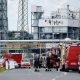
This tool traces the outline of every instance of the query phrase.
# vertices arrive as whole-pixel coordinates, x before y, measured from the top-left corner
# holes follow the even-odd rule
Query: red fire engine
[[[74,44],[76,45],[70,45],[67,49],[66,57],[65,62],[65,69],[69,71],[70,70],[79,70],[80,72],[79,67],[79,63],[80,55],[79,57],[80,53],[80,45]]]
[[[8,59],[12,59],[18,63],[18,64],[20,68],[22,58],[22,54],[18,53],[14,54],[9,53],[5,53],[3,56],[3,57],[5,60]]]

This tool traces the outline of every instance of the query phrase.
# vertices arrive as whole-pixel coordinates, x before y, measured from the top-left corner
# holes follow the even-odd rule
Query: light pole
[[[40,58],[42,53],[41,52],[41,43],[39,43],[40,49]]]

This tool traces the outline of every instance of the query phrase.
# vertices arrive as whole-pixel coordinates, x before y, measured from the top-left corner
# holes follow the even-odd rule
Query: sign
[[[40,19],[39,22],[39,26],[68,26],[68,19]]]
[[[56,26],[68,26],[75,27],[79,27],[79,20],[69,19],[40,19],[39,22],[39,27],[43,27]]]
[[[6,45],[8,49],[15,49],[20,48],[20,43],[9,43]]]

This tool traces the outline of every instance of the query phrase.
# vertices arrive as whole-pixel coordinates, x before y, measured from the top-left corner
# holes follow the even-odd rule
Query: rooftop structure
[[[36,24],[37,24],[37,26],[36,26],[32,24],[32,28],[35,30],[32,30],[33,38],[36,39],[65,39],[66,38],[77,39],[75,40],[80,39],[80,35],[79,37],[80,33],[80,11],[74,11],[69,8],[69,6],[68,4],[66,8],[61,8],[56,11],[51,12],[51,16],[48,18],[44,18],[40,17],[40,18],[34,20],[32,17],[32,21]],[[34,16],[38,16],[39,15],[34,13],[38,13],[37,12],[36,10],[36,12],[32,11],[32,16],[34,14],[36,15]],[[42,13],[41,17],[43,15]],[[38,21],[38,24],[37,23]]]
[[[31,24],[32,28],[31,26],[31,31],[34,37],[34,39],[39,39],[39,32],[38,34],[39,30],[39,20],[42,19],[42,16],[44,12],[42,6],[32,6],[31,17]]]

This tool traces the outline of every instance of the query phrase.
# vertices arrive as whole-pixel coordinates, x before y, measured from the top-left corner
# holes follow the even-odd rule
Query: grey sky
[[[74,9],[75,8],[79,9],[77,8],[80,8],[80,0],[28,0],[29,2],[29,14],[31,10],[31,5],[35,5],[39,6],[37,5],[43,6],[44,9],[46,14],[47,14],[56,9],[62,6],[63,6],[68,3],[69,4],[72,6],[70,7]],[[9,30],[17,30],[17,22],[18,18],[17,20],[18,16],[18,1],[20,0],[8,0],[8,20]],[[30,20],[30,19],[29,18],[29,20]],[[29,26],[30,26],[30,25],[29,24]]]

